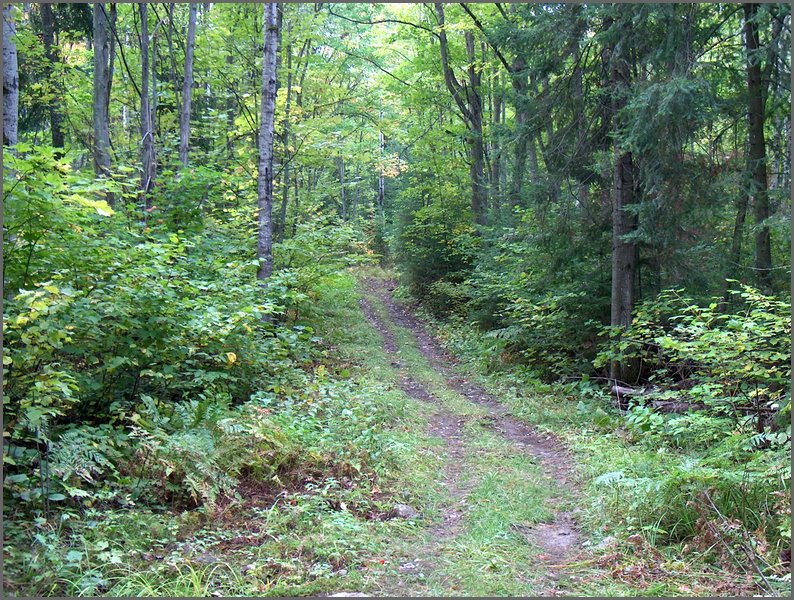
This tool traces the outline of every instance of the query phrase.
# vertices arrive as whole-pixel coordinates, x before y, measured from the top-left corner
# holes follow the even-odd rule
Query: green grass
[[[435,590],[442,595],[457,592],[479,596],[524,595],[537,595],[542,589],[542,569],[536,559],[539,549],[531,544],[514,526],[525,527],[551,520],[554,515],[547,502],[553,491],[535,462],[528,457],[517,453],[512,445],[500,437],[487,431],[470,431],[467,443],[474,451],[464,469],[473,485],[467,500],[467,512],[462,533],[447,546],[441,558],[445,566],[444,572],[448,580],[456,582],[456,588],[444,590],[441,584]]]
[[[419,349],[411,332],[391,322],[386,307],[377,298],[369,297],[370,301],[379,317],[390,329],[399,347],[398,355],[407,372],[430,391],[443,408],[457,415],[465,421],[463,442],[467,450],[460,485],[470,490],[461,509],[465,511],[460,534],[442,542],[432,561],[434,566],[423,580],[413,582],[415,592],[427,595],[535,595],[543,589],[543,568],[535,558],[540,550],[514,529],[513,525],[526,526],[551,520],[554,514],[547,501],[557,490],[554,482],[545,477],[535,460],[518,452],[510,441],[483,428],[481,418],[489,413],[485,408],[471,402],[448,386],[444,377],[430,365]]]
[[[227,595],[288,596],[353,591],[391,595],[536,595],[549,589],[545,563],[537,558],[541,550],[521,528],[552,520],[554,509],[574,507],[572,495],[542,471],[537,461],[517,451],[513,444],[487,427],[486,410],[453,390],[420,352],[412,333],[392,323],[384,304],[372,296],[368,299],[399,345],[396,360],[384,351],[382,337],[363,316],[357,301],[362,291],[352,271],[327,278],[316,290],[316,305],[308,321],[325,345],[323,363],[331,378],[341,382],[329,390],[384,417],[373,428],[361,474],[347,478],[329,474],[287,481],[281,495],[257,498],[211,515],[205,508],[184,512],[146,509],[87,511],[81,521],[37,526],[40,552],[28,557],[25,569],[15,569],[15,589],[75,595],[184,596]],[[506,403],[516,417],[565,437],[574,452],[583,497],[579,501],[582,539],[592,547],[610,534],[621,538],[615,552],[596,550],[584,552],[570,568],[560,573],[559,589],[573,595],[691,595],[717,592],[729,577],[695,554],[681,555],[681,544],[662,545],[657,574],[644,551],[632,549],[625,538],[638,531],[655,543],[652,533],[671,524],[655,520],[649,507],[632,505],[632,490],[593,484],[595,478],[609,471],[656,473],[683,464],[683,453],[666,454],[636,443],[612,412],[596,410],[596,402],[564,388],[531,384],[511,371],[486,375],[477,370],[478,355],[464,353],[460,372]],[[459,528],[442,540],[430,533],[454,501],[441,481],[448,459],[444,441],[427,432],[439,407],[456,415],[463,423],[459,488],[466,491]],[[352,448],[361,432],[348,422],[357,412],[348,417],[334,416],[329,431],[317,435],[340,436],[331,447]],[[398,386],[401,375],[409,374],[438,400],[438,407],[408,397]],[[420,511],[416,520],[368,519],[367,514],[384,514],[400,501]],[[400,565],[425,557],[433,568],[401,572]],[[23,548],[6,546],[6,558],[18,566]],[[368,276],[387,277],[387,273],[370,267]]]
[[[577,568],[578,574],[563,581],[569,594],[582,595],[740,595],[757,593],[752,580],[759,580],[748,566],[741,567],[732,561],[719,560],[714,552],[683,551],[687,540],[700,531],[697,512],[692,503],[692,490],[709,486],[720,504],[738,514],[745,514],[748,522],[762,522],[750,507],[767,505],[772,488],[751,485],[753,474],[775,466],[766,464],[762,453],[753,456],[759,465],[735,464],[730,446],[697,450],[673,447],[642,433],[625,428],[625,417],[609,406],[610,398],[568,385],[542,384],[511,366],[492,372],[485,343],[464,324],[441,324],[422,314],[461,362],[458,371],[496,396],[510,408],[512,415],[564,439],[575,459],[578,483],[583,490],[579,520],[586,545],[592,548],[606,537],[616,536],[620,543],[613,553],[593,549]],[[637,533],[662,556],[657,562],[634,550],[625,540]],[[790,579],[767,575],[778,594],[787,595],[790,591]],[[609,473],[619,473],[624,478],[616,483],[599,483],[598,478]]]

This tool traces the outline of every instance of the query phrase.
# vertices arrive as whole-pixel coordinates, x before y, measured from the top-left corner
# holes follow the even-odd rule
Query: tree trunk
[[[475,222],[481,225],[485,225],[487,221],[487,187],[485,165],[485,151],[483,135],[483,108],[481,96],[481,77],[476,65],[474,38],[472,32],[466,30],[464,34],[469,62],[468,70],[469,84],[466,90],[466,94],[469,107],[471,124],[470,130],[471,156],[471,163],[470,174],[472,182],[472,209],[474,213]]]
[[[116,48],[116,34],[115,36],[117,17],[117,3],[111,3],[110,8],[108,37],[109,39],[109,53],[106,98],[106,105],[105,112],[108,116],[108,124],[109,122],[109,109],[114,71]]]
[[[7,146],[16,146],[18,139],[18,116],[19,86],[18,63],[16,43],[16,25],[15,16],[11,12],[19,9],[4,3],[3,10],[3,142]]]
[[[615,187],[612,205],[612,251],[611,326],[619,328],[626,328],[631,324],[634,301],[634,293],[637,257],[636,244],[632,241],[626,241],[624,237],[636,230],[636,217],[626,210],[635,202],[635,180],[632,154],[621,149],[619,140],[615,141],[615,169],[614,173]],[[626,57],[617,55],[613,49],[611,53],[611,81],[613,90],[612,115],[616,123],[621,109],[625,106],[624,89],[629,85],[630,71]],[[610,378],[628,383],[634,366],[626,362],[613,361],[610,367]]]
[[[166,34],[169,56],[171,80],[172,85],[175,96],[175,104],[177,113],[181,115],[180,86],[177,74],[176,59],[173,40],[174,26],[174,4],[168,4],[167,7],[168,20],[169,22]]]
[[[147,210],[151,207],[150,193],[154,186],[156,173],[155,165],[154,133],[153,131],[149,92],[149,45],[148,22],[148,6],[145,2],[139,5],[141,23],[141,34],[140,38],[141,56],[141,107],[142,165],[141,190],[145,199],[145,206]]]
[[[193,70],[197,13],[198,3],[191,3],[189,9],[189,18],[187,44],[185,62],[184,78],[182,92],[182,99],[180,117],[180,141],[179,152],[180,160],[183,166],[187,166],[188,160],[191,107],[193,80]]]
[[[294,216],[292,224],[292,234],[293,238],[296,235],[297,227],[300,215],[300,202],[299,193],[300,189],[299,184],[299,178],[296,172],[296,176],[294,178],[294,205],[295,209]],[[303,168],[301,168],[301,183],[303,183]]]
[[[378,215],[382,222],[384,217],[385,189],[385,178],[383,166],[381,165],[378,172],[378,184],[377,201]],[[382,161],[384,159],[385,147],[385,137],[382,130],[379,130],[379,156]],[[383,117],[383,112],[381,111],[379,116],[382,122]]]
[[[157,71],[159,23],[155,23],[151,38],[150,64],[151,80],[151,94],[150,105],[151,123],[153,135],[153,139],[160,135],[158,125],[159,121],[158,116],[158,88]]]
[[[108,90],[110,85],[109,58],[109,38],[108,19],[104,4],[96,3],[93,7],[93,65],[94,69],[93,78],[93,98],[92,102],[94,142],[93,156],[94,162],[94,171],[99,177],[109,177],[111,162],[110,151]],[[112,205],[114,201],[112,194],[106,194],[106,201]]]
[[[527,76],[523,72],[527,65],[522,58],[518,57],[512,62],[511,79],[516,98],[515,104],[517,139],[514,154],[513,174],[510,187],[509,199],[511,207],[519,206],[526,166],[527,154],[530,136],[526,129],[529,118],[527,107]],[[537,159],[533,150],[533,154],[536,165]]]
[[[757,22],[757,4],[744,4],[744,25],[747,56],[748,110],[749,155],[749,168],[751,175],[751,193],[753,198],[754,216],[756,227],[755,254],[755,268],[757,285],[764,291],[769,292],[771,288],[771,270],[772,266],[770,233],[769,228],[765,223],[770,214],[770,209],[767,185],[766,154],[764,131],[764,88],[766,84],[762,78],[759,51],[759,36]]]
[[[727,271],[723,289],[722,300],[719,307],[720,312],[726,312],[730,303],[729,293],[730,285],[727,279],[735,279],[739,277],[744,225],[748,203],[748,199],[746,194],[742,193],[737,202],[737,211],[732,238],[731,248],[729,253]]]
[[[226,139],[227,162],[233,157],[234,136],[235,126],[235,120],[239,106],[232,94],[227,94],[226,109],[226,119],[227,125],[225,134]],[[234,63],[234,57],[230,50],[225,59],[225,63],[230,66],[231,73],[231,67]],[[231,80],[231,84],[235,86],[236,80]]]
[[[345,185],[345,166],[343,156],[338,156],[337,161],[338,170],[340,185],[341,211],[342,221],[348,221],[348,214],[347,199]]]
[[[492,203],[494,208],[498,213],[501,203],[501,191],[500,187],[501,175],[501,149],[495,138],[495,132],[498,131],[501,124],[502,108],[503,104],[500,91],[498,87],[499,82],[495,80],[493,86],[493,102],[492,119],[494,131],[493,140],[491,143],[491,179]]]
[[[634,302],[635,258],[635,243],[624,241],[623,236],[635,231],[635,216],[628,213],[625,209],[634,203],[634,171],[632,154],[628,152],[624,153],[616,149],[615,186],[612,215],[612,292],[611,325],[623,327],[631,325],[631,314]]]
[[[283,147],[283,154],[285,162],[282,168],[282,177],[283,183],[281,204],[277,232],[277,240],[283,240],[286,226],[286,216],[289,196],[290,176],[290,164],[291,158],[289,150],[292,85],[293,78],[292,63],[291,23],[288,21],[287,36],[287,40],[285,49],[287,56],[287,79],[286,98],[283,125],[283,135],[282,139]]]
[[[445,83],[460,111],[463,120],[469,131],[468,137],[470,164],[470,176],[472,187],[471,207],[475,223],[482,225],[486,223],[486,210],[487,194],[485,182],[485,157],[482,130],[482,104],[480,94],[480,75],[476,68],[474,52],[474,38],[470,31],[465,32],[465,36],[469,65],[468,69],[469,81],[465,87],[457,80],[450,65],[443,4],[436,2],[435,6],[437,19],[441,28],[439,34],[441,60]]]
[[[259,144],[258,177],[258,235],[257,256],[260,264],[257,276],[259,280],[265,281],[271,276],[273,269],[272,242],[273,167],[274,123],[276,93],[276,65],[278,34],[277,14],[278,8],[276,3],[267,3],[264,8],[264,47]]]
[[[613,327],[625,328],[631,325],[634,297],[637,251],[635,243],[623,240],[623,236],[632,233],[636,227],[636,217],[627,212],[626,208],[634,203],[634,176],[633,159],[630,152],[623,153],[616,148],[615,187],[612,214],[612,277],[611,300],[611,323]],[[610,377],[620,381],[629,382],[630,365],[612,362]]]
[[[574,52],[573,56],[576,66],[573,73],[573,87],[574,105],[577,111],[580,116],[577,120],[577,137],[576,148],[573,154],[575,162],[579,165],[585,147],[587,143],[587,128],[584,110],[585,103],[583,93],[583,70],[581,66],[581,56],[578,44],[574,46]],[[579,191],[577,199],[578,206],[585,206],[589,201],[589,177],[583,177],[579,175]]]
[[[48,62],[47,69],[49,84],[58,90],[61,85],[55,82],[57,76],[54,73],[54,66],[58,59],[56,51],[54,47],[54,19],[52,9],[52,5],[47,3],[43,3],[40,5],[45,53]],[[58,99],[62,94],[54,92],[48,106],[50,119],[52,146],[58,148],[64,148],[64,135],[62,127],[62,117]]]
[[[534,135],[530,135],[527,142],[528,144],[527,152],[528,156],[530,173],[530,181],[533,183],[538,183],[540,178],[540,170],[537,153],[536,143]]]

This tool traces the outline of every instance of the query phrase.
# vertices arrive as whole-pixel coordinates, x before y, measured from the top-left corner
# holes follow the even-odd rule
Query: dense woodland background
[[[791,184],[790,7],[785,4],[271,4],[19,4],[4,5],[3,380],[5,584],[18,593],[103,593],[117,581],[88,558],[113,566],[133,560],[102,537],[131,525],[118,516],[135,507],[139,518],[202,506],[210,512],[245,481],[289,477],[294,464],[321,473],[348,463],[381,476],[383,413],[350,402],[349,369],[334,362],[334,348],[321,338],[323,298],[334,297],[346,268],[394,268],[404,297],[420,304],[453,350],[494,375],[509,373],[520,387],[573,398],[565,410],[596,421],[595,436],[623,430],[641,447],[681,454],[676,467],[603,468],[601,484],[622,490],[605,514],[629,513],[654,526],[655,544],[687,544],[703,532],[691,500],[704,493],[753,556],[738,558],[768,592],[776,567],[790,558],[790,304]],[[305,408],[320,389],[329,403],[318,416]],[[350,424],[344,409],[363,420]]]

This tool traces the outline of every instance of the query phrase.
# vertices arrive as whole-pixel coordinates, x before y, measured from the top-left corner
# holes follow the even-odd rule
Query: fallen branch
[[[692,411],[697,411],[704,410],[708,407],[701,403],[695,403],[683,401],[666,401],[658,400],[651,403],[652,408],[658,412],[671,413],[684,413]]]

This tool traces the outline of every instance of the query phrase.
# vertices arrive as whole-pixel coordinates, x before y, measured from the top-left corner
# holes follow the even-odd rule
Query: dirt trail
[[[393,333],[383,322],[367,298],[361,300],[362,311],[375,328],[384,337],[384,347],[391,360],[391,365],[399,370],[398,387],[409,396],[434,407],[435,411],[431,422],[428,427],[429,432],[444,441],[445,451],[450,458],[445,463],[444,478],[438,482],[445,487],[455,505],[464,500],[469,490],[462,486],[460,479],[460,467],[464,461],[466,450],[462,441],[462,428],[465,420],[441,407],[437,399],[400,364],[398,355],[399,347]],[[462,513],[453,505],[444,509],[442,516],[442,522],[433,529],[434,546],[455,535],[458,531]],[[429,558],[418,557],[413,563],[428,568],[432,568]],[[422,553],[431,556],[434,548],[428,548]]]
[[[396,286],[396,281],[369,279],[363,282],[369,295],[376,297],[388,310],[390,320],[412,334],[421,353],[434,369],[444,377],[447,385],[468,400],[485,408],[488,414],[489,427],[514,443],[517,451],[525,453],[537,460],[546,476],[556,481],[558,488],[567,490],[574,499],[578,495],[573,479],[572,461],[569,454],[559,440],[541,433],[510,415],[509,409],[486,391],[454,371],[455,359],[445,351],[416,318],[402,306],[393,300],[391,292]],[[467,450],[461,439],[463,419],[441,407],[433,395],[400,364],[398,354],[399,346],[389,326],[384,323],[367,298],[361,300],[362,310],[373,325],[384,337],[384,346],[399,374],[399,386],[407,394],[424,402],[435,404],[437,410],[429,431],[444,440],[450,459],[446,463],[443,484],[449,491],[455,505],[445,511],[443,522],[433,530],[433,537],[440,543],[456,534],[461,529],[462,508],[467,492],[460,484],[460,472]],[[552,522],[530,526],[514,526],[516,530],[542,550],[540,558],[544,563],[547,581],[551,586],[559,578],[558,569],[580,544],[573,513],[559,509],[561,497],[550,498],[550,503],[555,509],[555,516]],[[431,568],[433,548],[426,548],[422,562]]]

